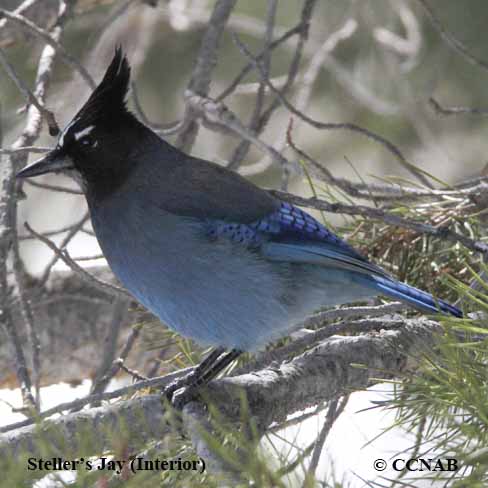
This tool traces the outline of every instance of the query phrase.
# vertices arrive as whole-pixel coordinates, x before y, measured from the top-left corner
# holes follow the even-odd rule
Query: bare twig
[[[213,100],[207,97],[203,97],[191,92],[185,92],[186,105],[191,107],[195,117],[201,116],[205,125],[215,130],[223,129],[224,131],[233,133],[248,141],[253,143],[256,147],[274,159],[280,165],[287,168],[294,167],[298,170],[298,166],[293,164],[277,151],[273,148],[254,135],[224,103]]]
[[[77,224],[75,223],[76,224],[70,223],[66,225],[55,230],[47,231],[46,231],[41,234],[45,237],[50,237],[58,235],[64,233],[68,232],[73,229],[73,226]],[[35,239],[37,238],[33,235],[29,234],[25,234],[23,235],[19,235],[18,239],[21,240],[30,240]],[[80,228],[80,232],[84,231]]]
[[[334,424],[334,423],[344,410],[349,399],[349,395],[345,395],[339,404],[338,399],[332,400],[329,405],[325,421],[318,438],[316,439],[311,461],[308,469],[306,478],[314,479],[315,475],[323,448],[324,444],[329,433]]]
[[[254,64],[260,75],[272,92],[276,94],[281,103],[292,113],[308,124],[315,128],[325,130],[346,130],[360,134],[380,144],[392,154],[393,154],[400,163],[404,167],[425,185],[430,188],[431,184],[422,172],[414,165],[408,161],[397,146],[382,136],[355,124],[346,122],[342,123],[333,123],[316,121],[302,112],[296,109],[286,98],[281,91],[274,87],[270,81],[264,75],[260,61],[256,59],[238,37],[234,35],[234,40],[241,50]]]
[[[217,56],[219,47],[224,29],[236,2],[235,0],[219,0],[216,3],[208,23],[208,27],[203,38],[192,75],[188,88],[193,91],[201,95],[206,95],[210,86],[211,76],[213,70],[217,64]]]
[[[176,372],[142,381],[108,392],[91,395],[68,402],[62,403],[55,406],[40,413],[37,418],[31,418],[4,426],[0,427],[0,433],[4,433],[34,424],[38,420],[47,418],[55,414],[70,411],[77,411],[87,405],[92,403],[106,401],[133,394],[143,389],[156,388],[163,388],[175,379],[180,377],[191,371],[194,368],[184,368]]]
[[[461,107],[443,107],[435,98],[431,97],[429,99],[429,104],[434,110],[437,114],[445,116],[464,114],[483,115],[488,115],[488,109],[479,108]]]
[[[16,8],[12,13],[16,15],[22,15],[40,0],[26,0]],[[7,21],[7,19],[3,18],[4,19],[0,18],[0,29],[1,29],[6,25]]]
[[[447,44],[450,47],[459,54],[467,61],[474,65],[482,68],[488,71],[488,62],[480,59],[471,53],[461,41],[454,37],[451,33],[447,31],[438,18],[429,4],[426,0],[416,0],[423,7],[429,18],[432,24]]]
[[[302,57],[305,44],[308,38],[311,17],[317,0],[305,0],[302,8],[300,22],[304,27],[300,33],[293,57],[289,67],[286,82],[282,88],[282,93],[287,93],[293,85],[297,77],[300,64]],[[262,114],[256,127],[257,134],[265,128],[274,112],[280,105],[280,99],[276,98]],[[286,191],[290,174],[290,167],[281,165],[282,173],[281,189]],[[262,71],[262,81],[269,87],[269,76],[266,75],[261,61],[259,61],[259,66]],[[273,148],[275,152],[279,153],[280,151]],[[237,37],[233,34],[234,42]],[[240,49],[238,42],[237,45]]]
[[[73,69],[78,72],[91,89],[95,89],[96,84],[91,76],[85,68],[70,54],[66,50],[53,35],[38,26],[28,19],[20,15],[13,12],[10,12],[4,9],[0,9],[0,18],[5,18],[10,21],[15,23],[24,29],[34,34],[56,50],[64,61]]]
[[[32,385],[29,373],[28,373],[26,361],[20,339],[9,308],[4,308],[0,316],[2,324],[4,325],[10,345],[13,350],[13,355],[15,359],[15,366],[23,401],[23,406],[26,413],[31,409],[35,409],[36,403],[31,391]],[[0,273],[5,276],[8,276],[4,265],[0,265]],[[8,292],[6,287],[2,286],[0,290],[5,296]]]
[[[404,186],[397,184],[384,185],[375,183],[353,182],[347,179],[336,177],[323,165],[314,159],[295,144],[292,137],[293,119],[290,120],[287,132],[287,141],[289,145],[297,154],[301,158],[310,164],[315,176],[322,180],[339,188],[349,195],[358,198],[377,201],[390,201],[397,202],[411,200],[427,199],[451,201],[455,198],[473,197],[486,191],[484,181],[476,184],[478,180],[458,184],[451,187],[453,189],[424,189]]]
[[[64,193],[76,195],[83,195],[83,191],[62,186],[43,183],[38,182],[33,180],[26,179],[24,182],[31,186],[47,190]],[[71,223],[70,228],[74,225]]]
[[[21,265],[20,257],[16,251],[15,262],[15,271],[16,281],[18,285],[18,295],[21,315],[27,328],[32,355],[32,378],[35,394],[35,406],[36,412],[40,411],[41,402],[40,393],[41,377],[42,371],[40,342],[36,326],[36,322],[34,316],[31,305],[26,298],[24,269]]]
[[[348,18],[340,29],[332,33],[320,47],[311,59],[308,67],[304,73],[302,80],[301,88],[298,94],[296,106],[297,105],[298,110],[302,111],[306,109],[312,92],[313,86],[317,78],[321,68],[325,60],[336,47],[340,43],[350,38],[356,32],[358,23],[355,19]]]
[[[363,182],[355,183],[347,179],[336,177],[323,165],[318,162],[297,146],[294,142],[292,137],[293,119],[290,119],[286,137],[287,143],[297,154],[300,158],[309,163],[316,176],[329,184],[336,186],[352,197],[377,201],[388,200],[396,201],[445,195],[442,191],[437,192],[434,190],[425,190],[394,185],[389,185],[367,184]]]
[[[128,305],[127,297],[117,297],[112,310],[112,316],[109,327],[106,332],[104,343],[104,350],[103,355],[90,391],[90,394],[102,393],[108,385],[110,381],[118,371],[119,368],[114,368],[114,363],[123,316],[126,312]],[[95,404],[92,406],[99,406],[99,404]]]
[[[303,465],[305,459],[309,457],[312,452],[315,445],[315,441],[309,443],[305,448],[301,448],[297,454],[294,459],[279,468],[278,473],[280,479],[290,473],[294,472],[298,467]],[[282,441],[287,442],[285,438],[281,437],[278,433],[274,435]]]
[[[263,70],[269,78],[270,64],[270,51],[269,47],[272,41],[277,5],[277,0],[269,0],[265,36],[265,43],[263,61]],[[266,87],[265,82],[260,81],[255,100],[254,109],[249,122],[248,128],[252,133],[259,134],[259,121],[263,106]],[[250,140],[243,140],[235,150],[228,165],[230,169],[237,169],[247,154],[251,145]]]
[[[391,5],[395,5],[399,18],[402,23],[405,33],[405,37],[383,27],[378,27],[373,30],[373,34],[376,41],[390,50],[401,56],[405,56],[407,60],[401,63],[402,72],[409,71],[418,64],[418,55],[422,46],[422,37],[418,20],[410,8],[404,2],[396,2]]]
[[[262,84],[261,82],[251,82],[247,83],[242,83],[236,86],[234,93],[236,95],[256,95]],[[273,78],[270,78],[275,86],[279,88],[282,88],[286,82],[288,76],[284,75],[280,75],[282,76],[277,76]],[[264,85],[265,93],[269,93],[269,88]]]
[[[317,406],[313,411],[309,411],[295,416],[280,423],[277,423],[268,429],[267,434],[273,434],[278,432],[289,427],[300,425],[303,421],[315,416],[326,408],[328,406],[324,403],[322,403],[317,405]]]
[[[65,236],[60,244],[60,249],[64,249],[68,244],[72,240],[87,221],[89,221],[90,216],[88,211],[86,211],[82,218],[77,222],[71,225]],[[54,265],[56,264],[60,255],[57,253],[55,253],[51,260],[47,264],[43,273],[39,280],[39,286],[44,286],[47,282]]]
[[[25,295],[23,268],[18,248],[17,223],[17,194],[15,188],[15,172],[27,159],[27,152],[15,152],[10,155],[10,164],[0,166],[0,229],[0,261],[2,265],[2,270],[0,274],[0,295],[2,302],[0,307],[3,311],[7,331],[10,331],[11,342],[15,352],[17,374],[22,391],[25,406],[36,407],[30,390],[31,382],[26,366],[23,350],[18,340],[16,329],[13,324],[9,301],[12,291],[8,280],[11,279],[20,305],[21,315],[29,332],[34,363],[36,368],[34,373],[36,380],[35,388],[39,392],[40,362],[37,333],[34,328],[33,317],[30,305]],[[43,48],[38,64],[35,85],[34,96],[42,106],[47,88],[49,83],[56,55],[56,50],[50,45]],[[12,146],[11,150],[31,146],[40,134],[41,122],[40,112],[34,105],[30,105],[27,111],[26,123],[21,134]],[[58,43],[62,35],[64,25],[71,15],[74,2],[67,5],[61,1],[57,20],[49,35]],[[39,405],[39,398],[35,399]],[[24,3],[21,7],[28,4]]]
[[[136,88],[136,84],[133,82],[131,85],[131,91],[133,99],[135,109],[136,113],[143,123],[159,134],[164,136],[175,134],[179,132],[184,125],[184,121],[180,121],[174,122],[167,124],[159,124],[149,121],[145,113],[139,100],[138,93]]]
[[[89,255],[85,256],[78,256],[72,258],[76,261],[88,261],[100,259],[105,259],[105,257],[104,255],[100,253],[100,254]]]
[[[269,45],[268,49],[262,50],[256,57],[257,59],[262,60],[268,51],[270,52],[290,39],[294,36],[301,33],[303,30],[307,28],[307,24],[300,23],[288,31],[287,31]],[[253,68],[253,63],[249,62],[244,67],[227,88],[218,95],[215,99],[218,102],[223,100],[235,91],[247,74],[251,72]]]
[[[18,154],[39,153],[43,153],[47,152],[51,150],[51,148],[45,147],[30,146],[26,146],[24,147],[18,147],[14,149],[12,148],[0,148],[0,155],[13,155]]]
[[[55,253],[56,257],[60,259],[84,280],[89,282],[102,291],[118,298],[121,295],[132,299],[132,296],[124,289],[101,280],[93,276],[76,263],[70,256],[66,249],[62,250],[57,247],[54,243],[44,236],[31,228],[27,222],[24,225],[28,232],[45,244]]]
[[[9,62],[1,48],[0,49],[0,63],[10,78],[15,84],[30,104],[34,105],[46,121],[48,125],[50,136],[56,136],[59,132],[59,127],[55,119],[53,112],[45,108],[45,107],[24,83],[17,74],[13,66]]]
[[[120,357],[117,361],[119,368],[126,372],[128,374],[133,377],[133,380],[142,381],[148,380],[149,378],[143,375],[137,371],[126,366],[121,358]]]
[[[325,59],[336,46],[340,42],[348,38],[354,33],[357,24],[354,20],[350,19],[340,29],[331,35],[313,57],[308,68],[301,79],[301,88],[298,94],[297,106],[299,110],[305,109],[311,94],[313,84]],[[248,165],[241,170],[241,174],[252,175],[261,173],[269,167],[270,159],[266,157],[252,165]],[[280,154],[285,144],[285,139],[278,144],[274,144]],[[288,81],[286,76],[282,87],[278,87],[282,90]],[[276,87],[276,82],[272,80],[272,84]],[[264,84],[263,79],[260,84]],[[260,59],[259,55],[256,59]],[[252,66],[251,62],[248,66]],[[270,89],[265,85],[268,90]]]
[[[278,197],[295,204],[316,209],[334,213],[344,213],[350,215],[359,215],[383,221],[389,224],[413,230],[417,232],[427,234],[445,239],[451,242],[458,242],[470,249],[483,254],[488,252],[488,245],[483,242],[474,240],[449,229],[445,227],[435,227],[431,225],[417,222],[400,217],[378,208],[373,208],[360,205],[349,205],[341,203],[331,203],[315,198],[306,198],[300,197],[284,192],[273,190],[270,192]]]
[[[217,0],[204,35],[190,81],[188,86],[188,90],[201,96],[206,96],[209,90],[212,73],[217,63],[217,53],[226,24],[237,0]],[[198,131],[198,127],[191,114],[185,114],[185,120],[187,124],[178,137],[176,144],[179,147],[189,151],[196,137]]]

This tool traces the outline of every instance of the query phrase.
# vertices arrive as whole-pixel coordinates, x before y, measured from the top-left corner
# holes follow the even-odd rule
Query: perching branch
[[[393,330],[381,330],[381,321],[378,325],[378,332],[354,337],[334,337],[319,343],[313,348],[290,361],[273,368],[214,381],[208,386],[208,397],[225,418],[239,420],[241,393],[245,392],[250,414],[261,429],[275,422],[279,422],[293,412],[314,404],[332,399],[347,392],[368,387],[379,378],[386,378],[400,375],[410,370],[421,356],[435,342],[435,334],[440,330],[438,324],[427,320],[405,320],[403,326]],[[10,455],[18,456],[22,450],[33,456],[39,453],[39,441],[56,434],[61,435],[77,456],[95,455],[110,447],[110,438],[97,430],[96,425],[108,426],[117,439],[121,434],[134,450],[141,441],[161,439],[168,431],[159,394],[152,394],[94,409],[70,414],[48,422],[41,429],[32,427],[2,435],[0,439],[0,459],[7,459]],[[81,448],[75,432],[96,432],[95,438],[89,439]]]

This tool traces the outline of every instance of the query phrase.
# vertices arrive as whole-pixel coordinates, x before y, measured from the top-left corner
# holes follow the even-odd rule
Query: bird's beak
[[[16,178],[28,178],[41,175],[52,172],[57,172],[69,169],[74,169],[73,160],[68,156],[62,154],[60,150],[54,149],[48,153],[42,158],[39,159],[27,166],[17,173]]]

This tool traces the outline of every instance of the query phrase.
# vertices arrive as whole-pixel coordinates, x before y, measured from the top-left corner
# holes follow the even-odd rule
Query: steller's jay
[[[31,177],[51,172],[74,173],[82,183],[96,236],[110,266],[117,277],[138,300],[172,329],[202,344],[217,346],[186,381],[195,386],[208,381],[243,351],[254,351],[289,333],[295,325],[320,307],[336,305],[380,295],[399,299],[425,312],[432,313],[439,311],[461,317],[459,309],[422,291],[400,282],[366,259],[307,213],[289,203],[277,199],[237,174],[213,163],[190,156],[171,146],[129,112],[125,103],[130,77],[129,63],[119,47],[101,82],[59,137],[56,147],[44,157],[20,171],[18,177]],[[182,385],[181,381],[170,385],[166,392],[170,396]]]

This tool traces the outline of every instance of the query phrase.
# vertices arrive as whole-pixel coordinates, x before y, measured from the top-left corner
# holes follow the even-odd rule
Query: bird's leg
[[[235,349],[233,349],[222,357],[219,361],[215,362],[206,372],[204,372],[202,376],[196,380],[195,386],[201,386],[206,384],[216,377],[217,375],[242,353],[242,351]]]
[[[173,381],[166,386],[163,393],[170,401],[174,392],[183,387],[192,385],[198,381],[198,378],[205,374],[205,373],[217,360],[225,351],[224,347],[219,347],[212,350],[204,360],[199,364],[189,373]]]
[[[206,359],[206,368],[201,374],[193,376],[189,382],[187,382],[171,392],[171,400],[174,407],[180,409],[189,401],[194,397],[198,388],[206,384],[213,379],[235,359],[241,354],[241,351],[234,349],[220,357],[222,352],[221,350],[212,364]],[[181,390],[181,392],[176,391],[186,385],[186,388]]]

